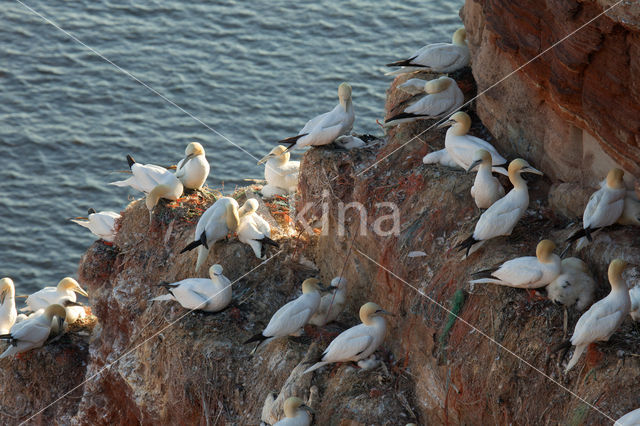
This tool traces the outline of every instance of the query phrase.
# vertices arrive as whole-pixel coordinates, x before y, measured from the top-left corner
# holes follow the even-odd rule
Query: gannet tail
[[[203,231],[199,239],[188,244],[185,248],[181,250],[180,254],[193,249],[202,245],[206,248],[209,249],[208,244],[206,238],[206,232]]]
[[[127,161],[130,168],[132,167],[132,165],[136,163],[135,161],[131,155],[127,155]]]
[[[325,365],[329,363],[326,362],[318,362],[308,368],[302,373],[303,375],[313,371],[320,368]]]
[[[471,235],[466,239],[456,246],[454,248],[458,250],[459,251],[465,250],[466,248],[466,256],[468,256],[470,250],[473,245],[479,242],[479,240],[477,240]]]
[[[413,61],[416,57],[417,56],[413,56],[413,57],[397,61],[390,63],[384,65],[388,67],[403,66],[414,66],[427,68],[429,68],[418,64],[412,64],[411,61]]]
[[[172,294],[166,294],[164,295],[158,296],[151,299],[151,301],[172,301],[176,300]]]
[[[305,134],[302,134],[291,137],[278,141],[278,144],[287,144],[289,145],[285,151],[283,152],[285,153],[291,150],[294,145],[296,144],[299,139],[303,137],[308,135],[308,133],[303,133]]]
[[[587,345],[579,345],[575,347],[574,353],[565,370],[566,374],[578,361],[585,349],[586,349]]]

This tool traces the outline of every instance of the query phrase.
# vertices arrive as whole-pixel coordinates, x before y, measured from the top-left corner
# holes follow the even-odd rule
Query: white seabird
[[[290,154],[283,145],[279,145],[273,149],[264,157],[258,161],[258,165],[265,163],[265,178],[268,185],[281,189],[284,195],[295,192],[297,189],[300,165],[300,161],[290,161]]]
[[[321,297],[320,291],[324,289],[316,278],[308,278],[302,284],[302,295],[284,305],[274,313],[267,326],[262,332],[255,335],[243,343],[258,342],[256,349],[261,343],[275,338],[298,334],[316,311],[320,303]]]
[[[356,136],[350,135],[343,135],[335,139],[334,143],[337,147],[345,150],[349,150],[359,148],[366,146],[366,144],[363,140]]]
[[[307,426],[311,425],[313,410],[304,403],[304,401],[296,397],[291,397],[284,401],[284,410],[285,418],[278,421],[272,426]]]
[[[465,249],[468,256],[471,248],[476,243],[500,236],[506,236],[510,235],[513,229],[525,212],[529,204],[529,195],[526,181],[521,176],[522,173],[531,173],[543,175],[543,173],[532,167],[524,159],[516,159],[509,164],[508,171],[509,178],[514,188],[502,198],[489,207],[480,217],[475,227],[473,234],[455,247],[461,250]]]
[[[590,242],[592,239],[591,232],[613,224],[619,219],[623,212],[624,208],[624,200],[626,195],[626,191],[623,180],[624,173],[621,169],[615,168],[609,171],[606,179],[606,183],[597,191],[592,194],[585,208],[583,216],[583,229],[575,233],[566,240],[572,242],[585,235]]]
[[[177,165],[175,175],[182,183],[184,187],[189,189],[198,190],[203,186],[209,174],[210,166],[206,158],[204,149],[200,143],[196,142],[190,142],[185,149],[185,158],[181,160]]]
[[[634,321],[640,321],[640,285],[636,285],[630,289],[629,293],[631,302],[630,315]]]
[[[36,315],[18,323],[14,324],[9,333],[0,335],[0,339],[9,340],[10,346],[0,355],[0,359],[19,353],[25,352],[35,348],[41,347],[49,336],[52,328],[52,322],[55,316],[59,319],[59,329],[62,329],[62,324],[66,316],[66,312],[64,308],[57,304],[52,304],[45,309],[42,315]]]
[[[636,426],[640,425],[640,408],[632,411],[626,414],[615,422],[613,426]]]
[[[146,205],[151,216],[153,209],[161,198],[172,200],[176,200],[182,195],[184,187],[181,181],[170,171],[160,166],[136,163],[132,156],[127,155],[127,160],[131,171],[133,175],[126,180],[113,182],[109,184],[121,187],[128,186],[146,194]]]
[[[604,298],[594,304],[581,316],[576,325],[570,341],[572,345],[576,347],[574,353],[565,370],[566,373],[577,363],[582,353],[590,343],[601,341],[608,341],[622,323],[630,311],[631,302],[627,285],[622,278],[622,273],[628,264],[625,260],[615,259],[610,264],[608,270],[608,278],[611,285],[611,292]]]
[[[323,326],[335,320],[343,310],[346,303],[346,293],[347,279],[340,277],[336,277],[331,281],[330,288],[330,293],[323,295],[319,306],[316,312],[309,321],[309,323],[318,326]]]
[[[590,274],[587,265],[581,260],[574,257],[561,260],[561,273],[546,287],[547,297],[554,302],[567,306],[571,306],[575,303],[578,310],[582,311],[593,302],[596,283]]]
[[[9,331],[16,321],[17,316],[17,312],[15,304],[15,289],[13,281],[11,278],[5,277],[0,280],[0,334],[4,334],[9,333]]]
[[[476,151],[473,162],[467,170],[468,173],[475,167],[479,165],[475,180],[470,192],[478,208],[483,209],[489,208],[490,206],[505,195],[504,188],[497,178],[492,175],[492,156],[487,150],[481,149]]]
[[[454,114],[446,121],[439,125],[438,128],[452,126],[446,131],[445,142],[445,148],[453,160],[466,171],[474,161],[474,157],[478,149],[485,149],[491,154],[493,166],[506,164],[507,160],[499,154],[495,148],[489,143],[479,138],[467,134],[471,126],[471,119],[469,115],[463,111],[459,111]],[[507,175],[506,171],[501,167],[493,167],[493,171]]]
[[[308,146],[318,146],[330,144],[337,138],[342,135],[348,134],[352,129],[355,118],[351,95],[352,91],[351,86],[347,83],[341,83],[338,89],[339,102],[333,110],[315,117],[307,122],[297,136],[291,137],[278,142],[288,146],[287,151],[297,148],[302,148]]]
[[[447,167],[456,168],[460,167],[453,159],[449,154],[445,148],[440,150],[434,151],[427,154],[423,157],[423,164],[440,164]]]
[[[238,204],[236,200],[230,197],[221,197],[204,212],[197,223],[193,242],[186,246],[180,254],[198,247],[198,255],[196,265],[196,273],[208,256],[210,246],[216,242],[225,238],[230,232],[234,232],[238,227],[239,223]]]
[[[60,299],[67,296],[71,302],[76,302],[76,292],[86,297],[88,297],[87,291],[83,290],[77,281],[70,277],[65,277],[54,287],[48,286],[30,295],[26,300],[26,307],[21,309],[24,311],[36,311],[40,309],[46,309],[49,305],[58,303]]]
[[[413,95],[421,94],[425,92],[425,85],[430,80],[426,80],[417,78],[412,78],[397,86],[401,90],[408,94]]]
[[[275,247],[279,247],[278,243],[271,239],[271,229],[269,223],[256,212],[259,206],[257,199],[251,198],[246,201],[239,211],[240,221],[239,225],[237,229],[237,234],[239,241],[250,246],[253,250],[256,257],[264,260],[266,252],[266,245],[271,245]]]
[[[56,303],[65,308],[66,314],[65,320],[65,324],[70,325],[74,323],[78,320],[86,317],[86,312],[84,306],[71,299],[69,296],[62,296]]]
[[[94,208],[89,208],[87,217],[78,217],[71,219],[71,221],[88,229],[95,235],[107,242],[113,242],[116,234],[115,229],[115,221],[121,217],[121,215],[112,211],[107,211],[97,212]]]
[[[388,73],[385,75],[395,75],[408,72],[419,71],[428,71],[440,73],[451,73],[469,65],[470,55],[468,47],[466,43],[466,31],[463,27],[454,32],[452,39],[452,43],[436,43],[427,45],[421,48],[408,58],[406,59],[387,64],[385,65],[389,67],[401,66],[400,70]]]
[[[552,251],[557,247],[551,240],[543,240],[538,243],[536,250],[536,256],[528,256],[516,258],[505,262],[499,267],[481,271],[473,274],[475,276],[482,275],[486,277],[475,279],[470,281],[470,283],[489,283],[512,287],[530,289],[539,288],[547,285],[559,275],[561,270],[561,258]]]
[[[461,107],[464,101],[464,96],[454,79],[444,76],[428,81],[423,88],[427,95],[421,98],[403,110],[403,112],[385,120],[385,126],[390,126],[422,119],[436,119],[450,114],[454,111]]]
[[[624,204],[623,211],[617,221],[618,224],[625,225],[640,226],[640,201],[636,192],[637,191],[627,191],[624,200]]]
[[[386,320],[380,315],[391,315],[390,313],[382,309],[376,304],[372,302],[368,302],[361,307],[359,313],[362,324],[357,325],[346,330],[337,336],[330,344],[321,356],[320,360],[303,372],[303,374],[313,371],[329,363],[351,361],[356,362],[366,358],[373,354],[383,341],[386,333]]]
[[[218,264],[214,264],[209,269],[210,279],[198,278],[189,278],[170,284],[164,283],[159,285],[167,288],[169,294],[158,296],[150,300],[153,301],[176,301],[182,306],[187,309],[194,310],[200,310],[208,312],[217,312],[222,310],[228,306],[232,299],[232,290],[230,280],[222,274],[223,270],[222,266]]]

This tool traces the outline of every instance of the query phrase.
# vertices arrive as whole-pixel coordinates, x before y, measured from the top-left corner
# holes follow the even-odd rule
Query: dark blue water
[[[343,81],[351,82],[356,113],[355,133],[382,133],[374,120],[382,118],[386,90],[390,80],[381,64],[406,56],[425,43],[449,40],[452,32],[461,25],[457,14],[463,0],[406,1],[378,0],[293,2],[278,0],[229,1],[221,5],[210,2],[154,1],[60,1],[31,0],[23,2],[150,86],[258,159],[274,146],[273,142],[296,133],[310,117],[331,109],[337,101],[337,85]],[[232,189],[246,178],[262,178],[263,169],[255,164],[255,159],[87,49],[19,3],[5,0],[0,11],[0,231],[0,275],[14,278],[20,295],[57,282],[63,276],[75,274],[82,253],[94,239],[90,232],[66,220],[71,216],[84,215],[87,208],[121,211],[136,192],[105,185],[124,176],[112,172],[127,169],[125,155],[130,152],[139,162],[167,165],[181,158],[187,142],[198,141],[204,145],[211,165],[209,187]]]

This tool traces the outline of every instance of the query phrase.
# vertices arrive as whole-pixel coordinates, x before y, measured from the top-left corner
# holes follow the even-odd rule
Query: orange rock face
[[[617,163],[636,177],[640,175],[640,5],[636,2],[622,2],[601,17],[602,11],[615,3],[601,1],[467,0],[462,15],[467,31],[474,73],[479,92],[488,91],[477,99],[477,113],[505,151],[524,156],[541,166],[553,179],[591,183],[600,180],[608,168]]]

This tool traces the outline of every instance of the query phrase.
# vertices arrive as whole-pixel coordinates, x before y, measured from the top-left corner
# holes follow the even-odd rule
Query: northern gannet
[[[334,143],[337,147],[346,150],[348,150],[365,147],[367,143],[358,137],[351,135],[342,135],[335,139]]]
[[[341,135],[348,134],[352,129],[355,117],[351,96],[352,92],[351,86],[347,83],[341,83],[338,89],[339,102],[333,110],[315,117],[307,122],[297,136],[291,137],[278,142],[289,145],[287,151],[296,148],[302,148],[308,146],[318,146],[330,144]]]
[[[128,186],[146,194],[146,205],[151,216],[153,209],[158,202],[160,198],[163,198],[176,201],[182,195],[184,187],[181,181],[170,171],[160,166],[137,163],[129,154],[127,160],[133,176],[125,180],[109,183],[112,185],[123,187]]]
[[[624,200],[624,204],[623,211],[616,223],[623,225],[640,226],[640,201],[636,192],[637,191],[627,191]]]
[[[548,298],[554,302],[567,306],[572,306],[574,303],[579,311],[583,311],[593,301],[596,283],[590,274],[586,264],[582,260],[573,257],[562,260],[561,267],[561,272],[546,288]]]
[[[298,161],[290,161],[290,154],[284,146],[280,145],[269,151],[271,152],[257,162],[258,165],[265,163],[265,177],[267,184],[282,189],[287,193],[291,193],[297,190],[300,162]]]
[[[346,302],[346,290],[347,282],[345,278],[340,277],[336,277],[331,281],[330,288],[330,292],[322,296],[320,304],[316,312],[309,321],[309,323],[318,326],[323,326],[335,320],[343,310]]]
[[[200,189],[205,182],[209,174],[210,166],[206,158],[204,149],[200,143],[192,142],[187,145],[185,152],[185,158],[181,160],[177,165],[175,175],[182,183],[185,188],[196,190]]]
[[[210,279],[198,278],[190,278],[169,284],[164,283],[159,285],[166,287],[170,294],[163,295],[150,299],[153,301],[177,301],[182,306],[187,309],[194,310],[200,310],[210,312],[217,312],[227,307],[231,301],[232,297],[232,290],[230,280],[222,274],[223,270],[222,266],[218,264],[214,264],[209,269]]]
[[[10,345],[0,356],[0,359],[19,353],[25,352],[35,348],[41,347],[49,336],[52,328],[52,322],[55,316],[59,319],[59,329],[62,329],[62,325],[66,316],[66,312],[64,308],[57,304],[52,304],[45,309],[41,315],[35,315],[25,320],[15,324],[7,334],[0,335],[0,339],[9,341]]]
[[[320,291],[324,289],[316,278],[308,278],[302,284],[302,295],[295,299],[287,303],[275,312],[265,329],[244,342],[245,344],[257,341],[256,349],[263,342],[275,338],[298,334],[318,308],[321,298]]]
[[[424,90],[427,94],[403,110],[403,112],[385,120],[385,126],[390,126],[402,123],[414,121],[420,119],[436,119],[450,114],[454,111],[461,107],[464,101],[464,96],[454,79],[444,76],[428,81],[425,85]]]
[[[499,267],[481,271],[473,274],[477,276],[481,275],[485,277],[476,279],[470,281],[470,283],[489,283],[512,287],[530,289],[539,288],[547,285],[559,275],[561,270],[561,258],[552,251],[557,247],[551,240],[543,240],[538,243],[536,250],[536,256],[528,256],[516,258],[505,262]]]
[[[473,162],[467,170],[467,172],[471,171],[474,167],[479,166],[474,182],[470,192],[478,208],[483,209],[489,208],[490,206],[505,195],[504,188],[497,178],[492,175],[492,156],[487,150],[481,149],[476,151]]]
[[[337,336],[330,344],[321,356],[320,360],[303,372],[303,374],[313,371],[329,363],[352,361],[356,362],[366,358],[373,354],[383,341],[386,333],[386,320],[380,315],[391,315],[390,313],[382,309],[376,304],[371,301],[361,306],[359,314],[362,324],[357,325],[346,330]]]
[[[88,229],[95,235],[107,242],[113,242],[116,234],[115,229],[115,221],[121,217],[121,215],[112,211],[103,211],[98,213],[94,208],[89,208],[87,217],[78,217],[71,219],[71,221]]]
[[[479,138],[467,134],[471,125],[471,119],[468,114],[462,111],[458,111],[452,115],[449,119],[438,126],[438,128],[452,126],[446,131],[445,142],[445,148],[453,160],[463,169],[467,170],[473,162],[477,150],[482,149],[488,150],[491,155],[493,166],[506,164],[507,160],[501,156],[491,144]],[[507,174],[502,167],[493,167],[493,171],[503,174]]]
[[[65,277],[54,287],[48,286],[30,295],[26,300],[26,307],[21,310],[25,310],[36,311],[40,309],[46,309],[49,305],[58,303],[61,298],[67,296],[71,301],[76,302],[76,292],[88,298],[87,292],[81,288],[78,282],[74,279],[70,277]]]
[[[439,164],[447,167],[456,168],[460,167],[453,159],[449,154],[445,148],[440,150],[434,151],[427,154],[423,157],[423,164]]]
[[[285,418],[278,421],[272,426],[307,426],[311,425],[313,410],[304,403],[304,401],[296,397],[291,397],[284,401],[284,410]]]
[[[626,414],[615,422],[613,426],[636,426],[640,425],[640,408],[632,411]]]
[[[416,78],[412,78],[397,86],[401,90],[408,94],[413,95],[421,94],[425,92],[425,84],[429,82],[427,80]]]
[[[640,285],[636,285],[629,290],[629,293],[631,302],[630,315],[634,321],[640,321]]]
[[[204,212],[198,221],[195,232],[194,241],[185,247],[180,254],[198,247],[198,255],[196,265],[196,273],[208,256],[210,245],[226,237],[230,232],[234,232],[238,227],[239,223],[238,204],[236,200],[230,197],[221,197]]]
[[[464,28],[460,28],[454,32],[452,39],[452,43],[436,43],[427,45],[418,50],[410,57],[406,59],[387,64],[388,67],[400,66],[402,68],[398,71],[387,73],[387,75],[397,75],[397,74],[422,70],[440,73],[450,73],[469,65],[470,55],[466,40],[466,32]]]
[[[259,206],[257,199],[252,198],[247,200],[239,210],[240,222],[237,231],[238,239],[252,248],[256,257],[264,260],[266,252],[266,245],[279,247],[278,243],[271,239],[271,231],[269,223],[256,212]]]
[[[71,324],[75,323],[78,319],[82,319],[86,317],[86,312],[84,306],[71,299],[69,296],[62,296],[56,303],[65,308],[66,314],[65,320],[65,324],[71,325]]]
[[[623,180],[624,173],[621,169],[615,168],[609,171],[606,179],[606,183],[597,191],[592,194],[585,208],[583,216],[583,229],[575,233],[566,240],[572,242],[585,235],[590,242],[592,239],[591,232],[595,231],[603,227],[609,226],[615,223],[623,213],[624,207],[624,199],[626,195],[626,191]]]
[[[4,334],[9,333],[9,331],[16,321],[17,316],[17,312],[15,304],[15,289],[13,281],[11,278],[5,277],[0,280],[0,334]]]
[[[480,217],[475,227],[474,233],[462,242],[457,247],[460,251],[466,249],[467,256],[471,248],[476,243],[500,236],[509,236],[517,223],[524,214],[529,204],[529,195],[526,181],[521,176],[522,173],[531,173],[543,175],[543,173],[532,167],[524,159],[516,159],[509,164],[508,171],[510,181],[514,188],[502,198],[489,207]]]
[[[594,304],[581,316],[576,325],[570,341],[572,345],[576,347],[574,353],[565,370],[566,373],[577,363],[582,353],[590,343],[601,341],[608,341],[622,323],[630,311],[631,302],[627,285],[622,278],[622,273],[628,264],[625,260],[615,259],[610,264],[608,270],[608,278],[611,285],[611,292],[604,298]]]

